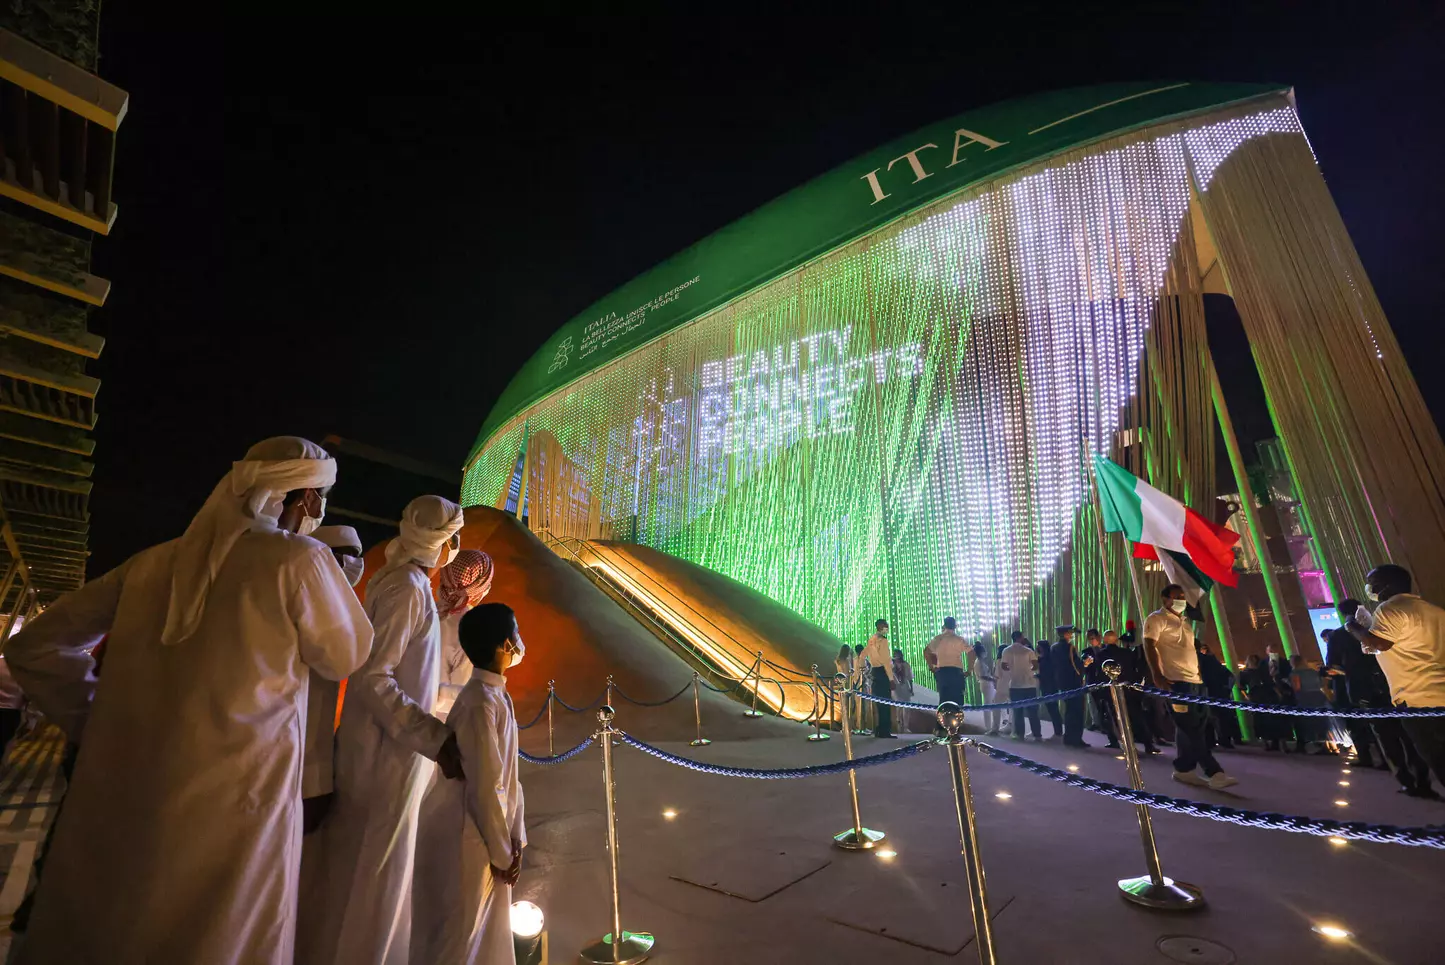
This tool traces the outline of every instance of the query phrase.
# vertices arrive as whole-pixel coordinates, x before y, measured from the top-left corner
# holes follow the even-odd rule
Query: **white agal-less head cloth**
[[[365,571],[365,562],[363,556],[361,539],[353,527],[342,525],[320,526],[310,535],[339,554],[338,560],[349,584],[353,587],[358,585]]]
[[[452,538],[464,525],[463,509],[457,504],[440,496],[428,495],[415,498],[406,507],[399,525],[399,535],[390,542],[386,549],[386,563],[372,578],[373,582],[394,570],[411,563],[429,567],[447,563],[455,553],[455,548],[449,545]]]
[[[337,464],[322,447],[300,437],[283,436],[267,439],[251,447],[243,460],[233,463],[231,471],[223,477],[177,543],[166,619],[160,641],[171,646],[190,638],[198,629],[209,590],[237,539],[249,529],[271,525],[279,515],[284,494],[298,489],[321,489],[335,484]]]

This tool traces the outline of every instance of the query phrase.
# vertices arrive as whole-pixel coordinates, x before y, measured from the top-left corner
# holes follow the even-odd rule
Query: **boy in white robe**
[[[459,624],[459,641],[476,670],[454,703],[448,722],[457,737],[466,773],[464,782],[436,781],[429,790],[420,814],[412,904],[413,920],[410,965],[515,965],[510,917],[512,889],[519,877],[525,840],[523,792],[518,777],[518,734],[512,702],[506,690],[505,671],[520,662],[524,648],[512,609],[503,604],[489,603],[469,611]]]

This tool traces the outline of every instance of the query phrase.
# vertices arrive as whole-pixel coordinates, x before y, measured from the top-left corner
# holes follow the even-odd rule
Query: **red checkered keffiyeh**
[[[478,550],[464,549],[459,551],[454,560],[441,569],[438,602],[443,614],[457,614],[476,606],[485,598],[491,587],[494,569],[492,560],[487,554]]]

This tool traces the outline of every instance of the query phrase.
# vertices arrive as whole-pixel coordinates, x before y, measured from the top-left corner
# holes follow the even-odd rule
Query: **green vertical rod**
[[[1225,664],[1233,676],[1232,691],[1233,699],[1238,702],[1244,702],[1244,695],[1239,683],[1239,674],[1225,609],[1218,599],[1219,592],[1212,592],[1208,594],[1215,625],[1218,630],[1222,653]],[[1236,712],[1241,731],[1246,741],[1252,741],[1254,737],[1252,721],[1247,711],[1239,708]]]
[[[1253,491],[1249,481],[1238,442],[1212,357],[1210,352],[1207,357],[1213,402],[1240,497],[1242,510],[1260,558],[1260,566],[1284,651],[1291,659],[1298,658],[1299,654],[1277,577],[1259,519]]]

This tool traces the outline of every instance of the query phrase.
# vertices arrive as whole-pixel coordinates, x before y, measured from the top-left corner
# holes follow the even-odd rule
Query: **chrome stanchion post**
[[[554,743],[553,706],[555,699],[555,680],[549,680],[546,711],[547,715],[549,748],[548,752],[549,756],[555,756]]]
[[[849,768],[848,778],[853,825],[850,829],[835,835],[833,839],[835,846],[845,850],[870,850],[886,837],[884,832],[869,829],[862,826],[858,797],[855,769]],[[845,710],[845,725],[843,730],[846,759],[850,762],[854,759],[846,707]],[[847,686],[847,679],[845,675],[839,674],[833,678],[832,686],[835,696],[841,695]]]
[[[1206,900],[1198,886],[1169,879],[1162,872],[1148,806],[1137,802],[1135,808],[1145,855],[1148,874],[1119,880],[1118,887],[1125,900],[1147,907],[1164,910],[1193,910],[1203,908]],[[1102,668],[1108,680],[1132,788],[1137,791],[1144,789],[1132,728],[1119,679],[1122,669],[1114,660],[1106,660]]]
[[[693,686],[696,732],[696,738],[690,742],[690,746],[705,746],[712,742],[702,736],[700,717],[700,700],[699,696],[700,680],[699,674],[695,671],[693,675]]]
[[[763,660],[763,651],[757,651],[753,674],[754,693],[751,708],[743,713],[745,717],[756,718],[764,716],[757,708],[759,694],[761,687],[761,667]]]
[[[609,674],[606,679],[605,696],[604,705],[608,707],[614,706],[613,694],[614,682],[613,676]]]
[[[967,739],[962,732],[966,714],[957,703],[945,702],[936,709],[941,732],[937,740],[948,748],[962,852],[964,858],[970,902],[980,965],[995,965],[996,959],[994,953],[983,865],[981,859],[965,746]]]
[[[580,952],[580,960],[591,965],[636,965],[646,960],[655,942],[654,936],[649,933],[624,932],[621,925],[618,858],[617,824],[615,806],[615,780],[612,756],[612,741],[616,732],[611,724],[616,714],[610,703],[598,710],[598,719],[601,725],[598,735],[602,748],[606,796],[607,835],[612,903],[612,931]]]
[[[819,684],[820,679],[817,664],[811,666],[812,679],[811,685],[815,695],[814,724],[815,732],[807,738],[811,742],[828,741],[831,735],[821,731],[821,721],[822,717],[821,710],[817,705],[817,695],[820,689]]]

